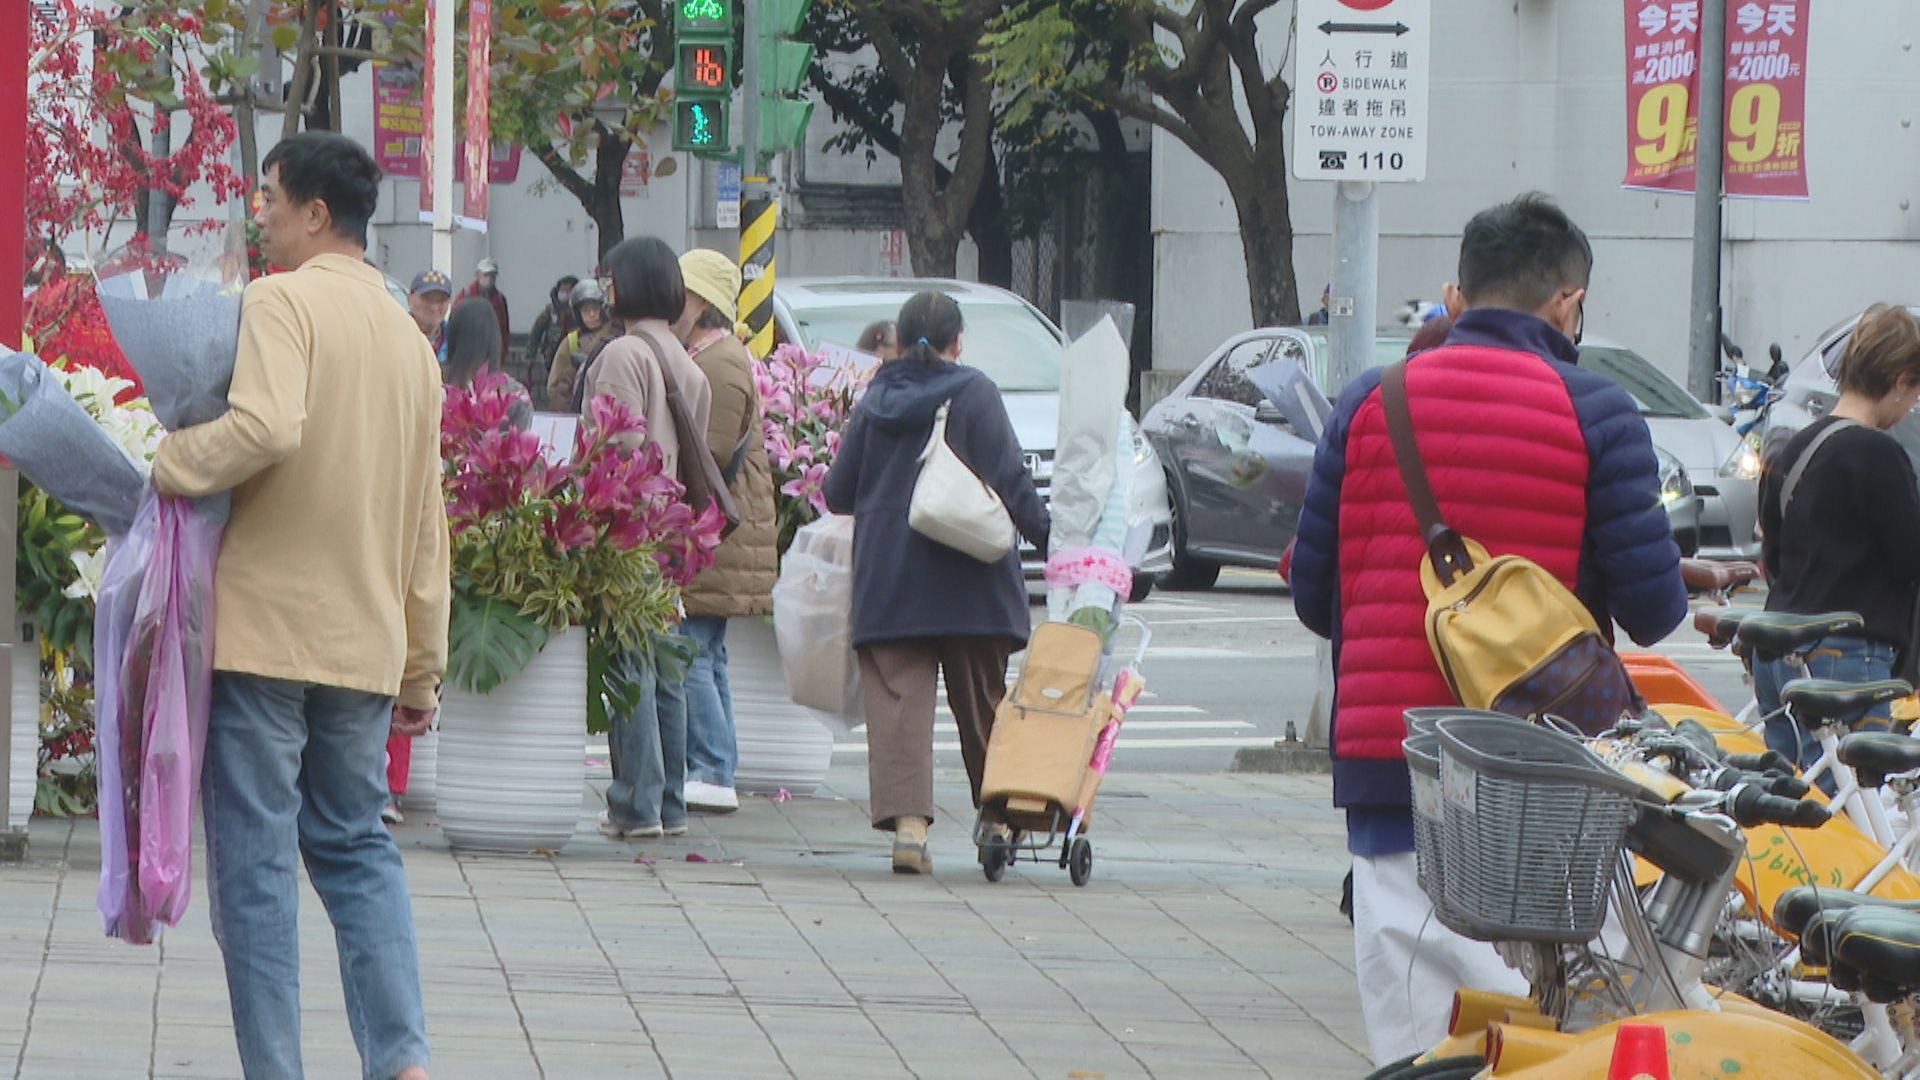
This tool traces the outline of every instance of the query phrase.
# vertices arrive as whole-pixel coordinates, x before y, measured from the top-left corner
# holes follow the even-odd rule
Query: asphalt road
[[[1212,772],[1228,768],[1239,748],[1266,746],[1283,737],[1291,723],[1304,738],[1314,690],[1315,638],[1296,619],[1287,587],[1272,573],[1227,570],[1213,589],[1196,592],[1154,592],[1146,601],[1127,609],[1150,625],[1154,635],[1142,669],[1149,690],[1128,717],[1109,769],[1112,774]],[[1653,650],[1676,659],[1733,711],[1751,697],[1737,661],[1708,647],[1689,621]],[[936,719],[936,752],[941,766],[960,767],[957,738],[943,703]],[[851,763],[865,757],[863,731],[838,741],[835,762]],[[1121,631],[1120,647],[1127,650],[1136,639],[1130,629]],[[1044,609],[1036,605],[1035,619],[1044,618]]]

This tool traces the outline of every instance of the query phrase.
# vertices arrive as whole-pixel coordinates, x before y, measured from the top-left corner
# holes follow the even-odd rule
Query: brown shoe
[[[920,817],[901,816],[896,819],[892,861],[894,872],[902,874],[932,874],[932,864],[927,840],[928,820]]]

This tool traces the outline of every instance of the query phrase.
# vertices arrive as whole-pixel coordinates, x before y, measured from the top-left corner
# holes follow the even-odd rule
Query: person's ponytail
[[[897,320],[897,333],[903,359],[931,362],[950,350],[964,328],[964,323],[958,303],[949,295],[935,290],[914,294],[903,306]]]

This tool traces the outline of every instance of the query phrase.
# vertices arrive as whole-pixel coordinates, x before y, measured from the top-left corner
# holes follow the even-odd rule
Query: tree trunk
[[[597,254],[603,260],[608,252],[624,239],[624,216],[621,202],[620,187],[625,162],[633,145],[603,128],[595,154],[595,174],[592,179],[592,202],[586,207],[597,229]]]
[[[324,73],[323,92],[326,117],[326,129],[337,134],[342,131],[341,64],[341,59],[337,52],[330,51],[323,57]],[[329,23],[326,33],[327,43],[330,49],[338,50],[343,43],[340,8],[329,0],[327,7]]]
[[[914,67],[912,82],[902,89],[903,112],[900,159],[905,230],[913,271],[920,277],[957,277],[957,252],[963,232],[962,224],[948,220],[942,208],[936,162],[937,140],[943,125],[940,113],[947,64],[933,63],[924,48]]]
[[[146,192],[149,203],[147,218],[147,232],[155,250],[164,251],[175,201],[163,190],[156,186]],[[166,110],[157,109],[151,132],[151,155],[165,169],[173,151],[171,134],[172,116]]]
[[[306,0],[295,53],[293,78],[288,91],[287,108],[283,121],[282,139],[290,138],[299,132],[306,109],[310,75],[314,60],[315,37],[319,8],[317,0]]]
[[[1238,216],[1246,268],[1252,317],[1255,326],[1291,326],[1300,324],[1299,298],[1293,260],[1293,236],[1287,192],[1284,183],[1266,184],[1256,181],[1243,185],[1230,185]]]
[[[1013,281],[1013,237],[1009,229],[998,161],[990,161],[987,173],[973,201],[968,215],[967,232],[974,240],[978,253],[977,279],[984,283],[1010,289]]]

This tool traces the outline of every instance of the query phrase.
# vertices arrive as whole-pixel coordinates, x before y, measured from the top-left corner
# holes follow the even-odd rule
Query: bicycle
[[[1705,754],[1676,753],[1674,728],[1655,718],[1619,734],[1608,752],[1614,768],[1570,736],[1497,714],[1456,710],[1421,731],[1412,715],[1406,750],[1415,785],[1415,841],[1423,882],[1448,928],[1496,945],[1533,988],[1530,1000],[1461,991],[1448,1039],[1425,1054],[1375,1071],[1374,1080],[1476,1076],[1488,1068],[1501,1077],[1604,1076],[1623,1021],[1664,1027],[1676,1074],[1721,1075],[1724,1063],[1754,1076],[1878,1077],[1873,1067],[1835,1039],[1801,1022],[1708,987],[1702,980],[1711,940],[1746,854],[1742,828],[1767,824],[1813,828],[1829,818],[1817,801],[1774,794],[1799,783],[1788,776],[1719,763],[1711,776],[1692,766]],[[1632,885],[1629,850],[1663,869],[1659,882],[1644,894]],[[1663,777],[1681,786],[1670,801],[1643,782]],[[1726,791],[1692,781],[1726,783]]]

